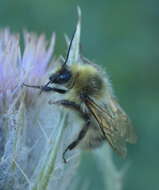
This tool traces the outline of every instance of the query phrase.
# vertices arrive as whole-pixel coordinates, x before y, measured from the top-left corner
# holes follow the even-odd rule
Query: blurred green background
[[[106,0],[97,1],[83,0],[17,0],[0,0],[0,28],[8,26],[14,31],[22,31],[23,28],[40,33],[46,33],[48,38],[54,30],[57,35],[57,40],[55,54],[58,55],[65,52],[65,43],[63,35],[66,32],[70,37],[75,27],[77,17],[76,6],[79,5],[82,10],[82,35],[81,40],[83,51],[85,56],[106,68],[114,86],[118,99],[130,116],[133,122],[137,132],[139,140],[137,145],[129,146],[129,154],[128,159],[131,160],[131,168],[125,177],[124,186],[124,190],[144,189],[145,190],[159,190],[159,97],[159,6],[159,1],[155,0],[135,0],[131,1],[125,0],[116,1]],[[90,160],[89,155],[84,155],[83,162],[80,171],[83,176],[83,180],[91,180],[92,185],[92,189],[103,189],[103,185],[100,176],[100,172],[95,163],[95,159]]]

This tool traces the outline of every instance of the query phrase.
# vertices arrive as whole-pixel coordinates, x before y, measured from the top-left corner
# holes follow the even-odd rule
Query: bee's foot
[[[65,158],[64,159],[63,157],[63,161],[66,165],[67,161]]]

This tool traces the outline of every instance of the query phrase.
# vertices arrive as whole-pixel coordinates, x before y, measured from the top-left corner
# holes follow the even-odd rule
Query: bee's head
[[[60,84],[65,84],[70,81],[71,77],[72,79],[72,74],[70,70],[69,71],[69,66],[68,62],[69,62],[68,60],[73,56],[72,54],[71,47],[73,46],[73,42],[77,28],[74,33],[70,42],[66,56],[66,58],[63,64],[60,69],[59,69],[53,74],[49,77],[49,82],[44,86],[46,86],[51,83]]]
[[[69,69],[65,66],[62,67],[62,68],[53,74],[49,77],[50,83],[63,84],[67,83],[71,79],[72,75]]]

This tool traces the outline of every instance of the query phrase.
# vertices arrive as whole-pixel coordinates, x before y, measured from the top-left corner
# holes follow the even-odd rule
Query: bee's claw
[[[67,161],[64,157],[63,159],[63,160],[66,165]]]
[[[63,155],[63,160],[66,165],[67,161],[65,157],[66,150],[65,152],[64,150]]]

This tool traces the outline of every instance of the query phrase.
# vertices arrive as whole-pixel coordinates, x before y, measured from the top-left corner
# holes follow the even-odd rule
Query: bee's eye
[[[63,70],[62,72],[55,74],[49,77],[51,78],[49,78],[51,82],[52,81],[54,83],[60,84],[64,84],[64,83],[68,82],[68,81],[71,77],[71,72],[67,70]]]
[[[65,72],[65,73],[60,74],[59,79],[66,81],[68,81],[70,78],[70,73],[69,72]]]

